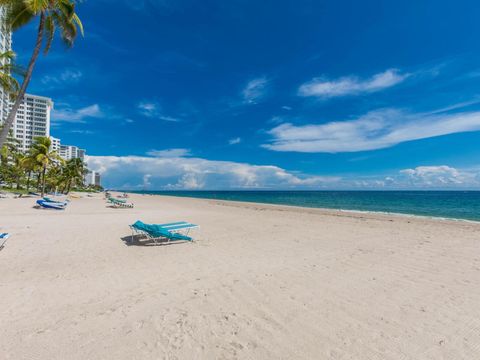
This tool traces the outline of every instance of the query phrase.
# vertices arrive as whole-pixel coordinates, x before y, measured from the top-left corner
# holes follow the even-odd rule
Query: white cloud
[[[41,80],[42,84],[47,86],[56,87],[56,86],[70,84],[79,82],[82,77],[83,77],[83,73],[79,70],[75,69],[66,69],[60,73],[56,75],[48,75],[44,76]]]
[[[182,120],[179,119],[174,117],[162,115],[161,115],[157,117],[161,120],[172,122],[178,122]]]
[[[143,101],[145,102],[140,102],[137,106],[138,109],[140,113],[144,116],[151,118],[157,118],[164,121],[175,122],[181,121],[180,119],[170,116],[163,114],[161,107],[159,103],[155,102]]]
[[[411,75],[409,74],[402,74],[396,69],[389,69],[383,72],[374,75],[370,78],[366,79],[361,79],[355,76],[349,76],[331,80],[324,78],[315,78],[308,82],[300,86],[298,93],[302,96],[312,96],[328,98],[374,92],[382,90],[396,85],[402,82]]]
[[[400,174],[404,175],[408,181],[409,185],[418,185],[431,187],[432,186],[442,187],[451,185],[472,184],[475,180],[475,175],[469,173],[465,171],[460,171],[455,168],[444,165],[440,166],[420,166],[413,169],[405,169],[400,171]]]
[[[155,117],[159,115],[160,107],[158,103],[152,102],[140,102],[137,106],[141,114],[147,117]]]
[[[352,178],[350,182],[352,188],[366,189],[405,190],[411,189],[422,190],[441,190],[480,189],[480,172],[478,168],[466,169],[459,169],[446,165],[430,165],[428,166],[421,166],[401,170],[396,173],[385,176],[362,177]]]
[[[174,149],[156,150],[151,150],[147,152],[147,155],[155,157],[166,157],[170,158],[175,157],[183,157],[188,156],[191,154],[189,149],[179,148],[172,148]]]
[[[164,156],[153,157],[131,156],[86,156],[89,168],[102,174],[102,182],[105,187],[119,189],[147,189],[156,190],[193,189],[197,190],[208,189],[346,189],[354,190],[369,189],[382,189],[387,190],[404,189],[480,189],[480,169],[458,169],[447,165],[431,166],[422,166],[398,171],[394,173],[366,177],[355,175],[341,178],[337,176],[310,176],[288,171],[277,166],[269,165],[256,165],[226,161],[216,161],[199,158],[187,157],[185,151],[179,151],[179,157],[170,156],[173,152]]]
[[[132,189],[148,186],[152,189],[258,189],[281,188],[322,188],[341,180],[337,177],[303,176],[289,172],[276,166],[261,166],[225,161],[215,161],[198,158],[173,157],[107,156],[88,156],[87,161],[89,168],[102,174],[102,181],[107,188]]]
[[[386,148],[405,142],[463,132],[480,131],[480,112],[465,112],[441,114],[433,112],[429,113],[409,113],[394,109],[384,109],[370,112],[365,115],[353,120],[296,126],[289,123],[282,124],[272,129],[267,133],[273,136],[272,142],[262,146],[271,150],[278,151],[308,152],[312,153],[319,152],[333,153],[365,151]]]
[[[72,130],[68,132],[72,133],[86,135],[90,135],[95,133],[94,131],[88,130],[84,130],[74,129],[76,130]]]
[[[78,109],[68,108],[59,109],[55,109],[52,116],[52,120],[56,122],[84,123],[87,118],[101,118],[105,116],[105,115],[98,104],[94,104],[89,106]]]
[[[420,166],[401,170],[394,174],[390,174],[386,176],[360,177],[351,178],[350,182],[350,188],[365,189],[403,190],[441,190],[478,189],[480,186],[480,173],[478,169],[459,169],[445,165],[437,166]]]
[[[268,83],[268,79],[265,77],[261,77],[250,80],[242,91],[242,95],[244,102],[252,104],[256,103],[262,98],[266,95]]]
[[[242,139],[239,137],[235,137],[237,138],[233,138],[229,140],[229,145],[233,145],[241,143]]]

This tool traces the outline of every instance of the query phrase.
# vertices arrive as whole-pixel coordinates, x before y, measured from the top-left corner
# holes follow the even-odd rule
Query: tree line
[[[23,190],[27,192],[34,190],[39,192],[43,197],[45,193],[54,192],[58,192],[66,194],[73,190],[97,190],[101,188],[93,186],[86,186],[84,180],[88,171],[86,166],[82,159],[78,158],[74,158],[67,161],[60,157],[58,153],[52,149],[52,144],[50,138],[46,137],[36,137],[31,147],[26,153],[19,150],[19,142],[14,139],[10,138],[6,145],[1,148],[0,155],[0,184],[6,187],[19,191]]]

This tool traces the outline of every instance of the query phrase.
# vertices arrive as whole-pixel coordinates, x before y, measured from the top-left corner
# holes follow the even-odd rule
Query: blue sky
[[[474,1],[347,1],[151,0],[86,0],[78,5],[78,12],[84,23],[86,34],[68,51],[60,44],[39,61],[29,92],[52,97],[55,103],[52,134],[67,144],[73,144],[87,149],[89,166],[102,172],[104,185],[108,187],[139,189],[193,189],[304,188],[313,189],[480,188],[480,47],[480,5]],[[14,34],[14,47],[22,63],[27,61],[33,41],[34,26]]]

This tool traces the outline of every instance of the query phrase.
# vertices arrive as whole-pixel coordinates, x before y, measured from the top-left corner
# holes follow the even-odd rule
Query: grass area
[[[19,194],[26,194],[28,193],[27,190],[23,189],[10,188],[6,187],[0,187],[0,192],[14,193]],[[34,190],[29,190],[32,191]]]

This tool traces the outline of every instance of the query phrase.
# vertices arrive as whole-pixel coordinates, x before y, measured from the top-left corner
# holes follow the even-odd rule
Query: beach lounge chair
[[[108,196],[107,201],[114,203],[113,202],[125,203],[128,201],[124,199],[115,198],[113,197],[109,197]]]
[[[127,200],[122,200],[110,197],[108,200],[114,207],[132,208],[134,207],[133,203],[129,203],[125,201]]]
[[[43,208],[47,209],[64,210],[66,207],[68,203],[66,202],[51,202],[41,199],[43,200],[38,200],[36,201],[37,205]]]
[[[69,202],[67,201],[69,200],[61,201],[53,200],[52,198],[48,197],[44,197],[43,200],[47,201],[46,202],[57,203],[61,203],[61,204]]]
[[[0,233],[0,251],[4,247],[7,240],[9,238],[9,234],[7,233]]]
[[[179,222],[163,224],[148,224],[141,222],[143,221],[137,220],[133,225],[129,225],[132,231],[132,242],[135,235],[142,235],[156,243],[176,241],[194,241],[191,237],[187,236],[190,230],[194,228],[198,228],[198,226],[190,223],[184,222]],[[182,234],[181,232],[186,232],[186,234]]]

